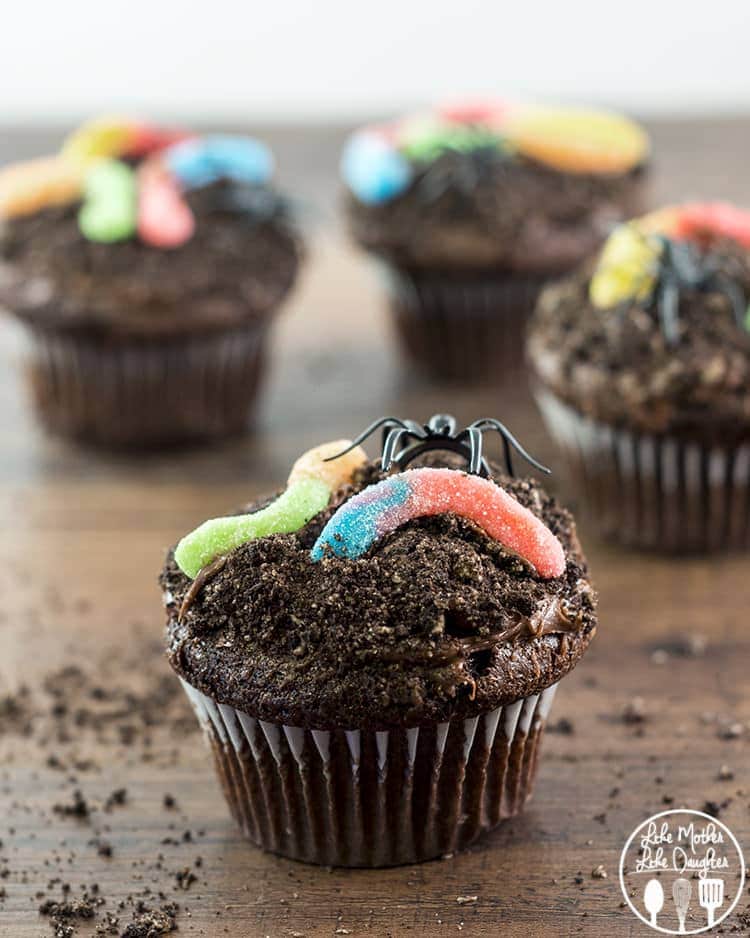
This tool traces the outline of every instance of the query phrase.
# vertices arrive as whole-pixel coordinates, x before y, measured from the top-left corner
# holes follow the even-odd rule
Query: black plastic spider
[[[222,213],[230,213],[242,216],[248,224],[261,224],[272,219],[281,220],[292,218],[295,209],[288,199],[268,187],[261,185],[251,185],[227,181],[221,184],[210,188],[204,189],[201,196],[206,203],[207,210]]]
[[[732,279],[719,271],[717,259],[703,254],[690,243],[660,237],[662,246],[659,275],[653,296],[660,325],[668,344],[675,345],[679,339],[679,316],[680,294],[682,290],[713,291],[724,294],[730,301],[734,317],[739,327],[744,329],[746,303],[742,291]]]
[[[483,181],[491,179],[503,163],[507,162],[508,154],[502,147],[492,144],[484,144],[469,150],[446,149],[424,169],[416,184],[419,195],[425,203],[437,201],[450,191],[456,191],[466,196],[471,195]]]
[[[513,476],[512,452],[513,448],[530,464],[544,473],[550,473],[549,469],[538,462],[526,451],[507,428],[498,420],[491,418],[482,418],[459,430],[455,418],[445,413],[432,416],[426,424],[420,424],[415,421],[391,417],[383,417],[368,426],[352,443],[348,448],[325,461],[338,458],[361,443],[377,430],[383,428],[381,461],[383,470],[387,471],[395,464],[401,471],[412,461],[427,451],[438,450],[454,452],[464,457],[468,464],[468,472],[486,477],[491,476],[490,468],[482,453],[483,433],[488,430],[496,430],[502,438],[507,475]]]

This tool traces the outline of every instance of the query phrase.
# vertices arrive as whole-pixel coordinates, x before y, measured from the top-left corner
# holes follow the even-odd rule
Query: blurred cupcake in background
[[[677,552],[746,548],[750,545],[750,236],[750,214],[725,203],[696,203],[664,209],[614,229],[595,265],[543,292],[529,330],[529,358],[536,376],[539,403],[551,431],[569,457],[573,477],[606,535],[628,544]]]
[[[358,130],[347,142],[342,159],[348,224],[355,241],[382,261],[398,333],[411,359],[437,380],[498,380],[521,364],[524,326],[542,285],[571,269],[596,250],[614,225],[642,210],[649,143],[645,132],[629,119],[605,112],[518,105],[498,101],[447,107]]]
[[[0,169],[0,303],[27,325],[32,340],[28,369],[34,406],[43,423],[52,431],[92,443],[134,448],[218,437],[245,429],[262,373],[268,329],[280,304],[294,283],[301,257],[301,244],[289,217],[288,205],[272,186],[273,156],[263,143],[245,136],[195,136],[122,119],[98,119],[74,131],[56,155]]]

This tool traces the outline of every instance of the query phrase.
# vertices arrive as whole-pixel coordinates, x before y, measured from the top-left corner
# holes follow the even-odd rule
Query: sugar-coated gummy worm
[[[558,539],[544,523],[492,480],[446,468],[418,468],[397,474],[365,489],[343,504],[328,522],[312,549],[312,559],[319,562],[329,551],[338,557],[356,558],[366,552],[376,541],[408,521],[416,518],[446,513],[456,514],[474,522],[491,537],[530,563],[541,577],[548,578],[559,576],[564,572],[566,564],[563,547]]]
[[[246,542],[273,534],[292,533],[300,528],[327,505],[330,497],[330,490],[323,481],[305,478],[290,486],[275,500],[264,509],[250,514],[208,520],[180,541],[175,551],[175,560],[182,571],[192,578],[205,566],[220,556],[233,550]]]
[[[362,447],[357,447],[336,459],[325,461],[351,446],[350,440],[337,440],[322,444],[306,452],[295,463],[288,478],[286,490],[264,509],[248,514],[208,520],[181,540],[175,551],[175,561],[186,575],[193,579],[203,567],[246,542],[269,535],[295,532],[326,507],[333,491],[350,480],[356,468],[366,461],[367,457]]]

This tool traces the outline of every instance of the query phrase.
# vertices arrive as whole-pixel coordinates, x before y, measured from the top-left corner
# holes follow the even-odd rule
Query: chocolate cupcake
[[[344,440],[322,445],[300,457],[281,496],[255,502],[241,515],[207,521],[170,551],[161,579],[167,613],[168,655],[203,725],[230,810],[242,830],[257,846],[292,858],[326,865],[381,866],[420,861],[459,849],[522,808],[532,792],[541,736],[557,685],[585,651],[596,628],[595,601],[572,518],[532,480],[512,477],[509,453],[515,442],[502,425],[483,421],[458,432],[452,419],[440,415],[425,425],[388,419],[382,459],[371,463],[359,446]],[[493,425],[503,432],[509,460],[504,472],[481,457],[482,433]]]
[[[0,303],[24,323],[31,337],[28,371],[33,402],[42,421],[51,431],[93,443],[133,448],[219,437],[245,429],[262,373],[269,325],[295,278],[300,259],[300,242],[289,219],[288,205],[271,186],[273,158],[265,146],[252,138],[171,133],[133,122],[102,120],[85,125],[69,138],[58,155],[0,170]]]
[[[750,290],[750,215],[724,203],[707,203],[668,208],[615,229],[595,266],[544,292],[530,327],[529,356],[536,378],[538,401],[551,431],[569,458],[573,481],[584,495],[605,535],[630,545],[677,552],[748,548],[750,539],[750,322],[746,313]]]
[[[542,285],[573,268],[600,246],[611,227],[641,210],[649,142],[643,130],[625,118],[607,113],[501,104],[445,108],[357,131],[349,140],[342,158],[348,224],[355,241],[381,261],[398,332],[409,357],[436,380],[499,380],[518,372],[522,357],[524,327]]]

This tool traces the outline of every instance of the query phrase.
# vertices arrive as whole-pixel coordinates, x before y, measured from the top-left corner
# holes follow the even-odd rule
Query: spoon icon
[[[679,934],[685,934],[685,926],[687,913],[692,892],[692,886],[689,880],[683,878],[679,878],[674,881],[672,888],[672,894],[678,916],[679,924]]]
[[[664,904],[664,893],[662,885],[658,879],[652,879],[647,884],[644,891],[644,904],[646,909],[650,915],[650,923],[653,927],[657,927],[657,916],[662,909]]]

